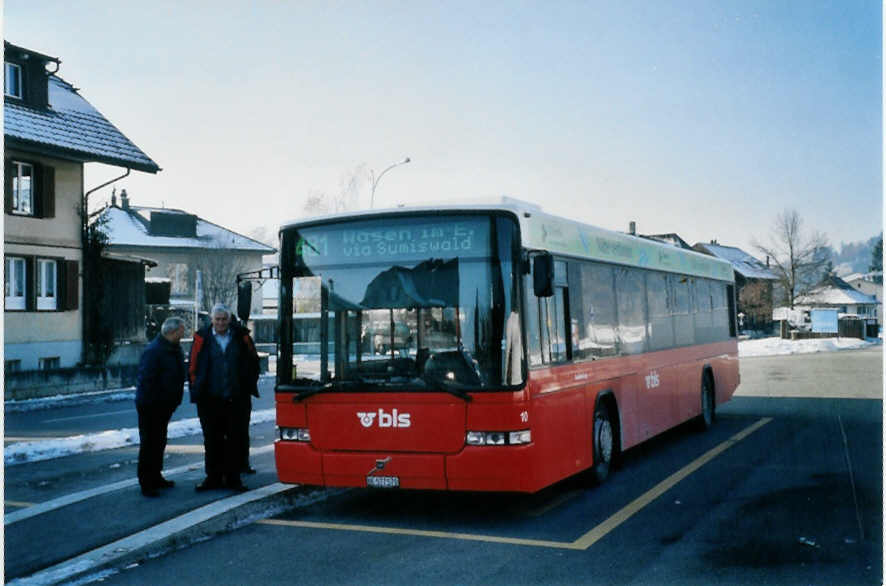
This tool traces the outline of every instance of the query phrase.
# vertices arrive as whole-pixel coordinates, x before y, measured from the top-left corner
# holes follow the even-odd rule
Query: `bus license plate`
[[[393,476],[369,476],[366,478],[368,487],[381,488],[399,488],[399,477]]]

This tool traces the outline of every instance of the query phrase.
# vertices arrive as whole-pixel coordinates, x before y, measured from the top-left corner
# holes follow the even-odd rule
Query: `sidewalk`
[[[157,498],[142,497],[135,475],[138,450],[137,429],[133,439],[126,430],[108,430],[115,437],[130,437],[122,446],[98,451],[73,451],[72,455],[5,466],[5,579],[12,584],[55,584],[110,573],[143,560],[275,514],[289,508],[306,505],[326,497],[327,491],[277,483],[273,451],[274,417],[257,417],[253,414],[251,462],[258,473],[242,477],[250,490],[244,493],[222,490],[197,493],[193,487],[204,479],[202,445],[199,426],[182,420],[183,434],[169,442],[163,475],[177,483]],[[120,389],[113,391],[18,402],[12,408],[25,410],[100,401],[132,401],[132,389]],[[7,457],[24,446],[10,443],[4,450]],[[89,437],[81,436],[77,441],[92,445]]]

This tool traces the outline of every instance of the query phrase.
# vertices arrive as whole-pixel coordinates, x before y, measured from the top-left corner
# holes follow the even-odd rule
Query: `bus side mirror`
[[[554,263],[553,256],[546,252],[533,257],[533,281],[535,297],[544,298],[553,296],[554,270]]]
[[[252,298],[252,285],[250,281],[243,281],[238,283],[237,315],[241,322],[245,324],[248,320],[251,312]]]

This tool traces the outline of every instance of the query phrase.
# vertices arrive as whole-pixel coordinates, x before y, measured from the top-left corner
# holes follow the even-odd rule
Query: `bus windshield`
[[[398,216],[323,224],[285,229],[282,242],[281,279],[291,283],[291,313],[281,302],[281,316],[293,315],[292,324],[281,324],[281,364],[292,360],[298,374],[278,368],[278,382],[310,387],[320,385],[331,390],[422,390],[455,392],[491,390],[522,384],[525,367],[518,309],[519,257],[518,229],[513,218],[499,215],[433,215]]]

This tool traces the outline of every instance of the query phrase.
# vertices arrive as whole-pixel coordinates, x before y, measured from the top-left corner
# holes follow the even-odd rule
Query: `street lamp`
[[[383,175],[393,168],[410,162],[411,160],[408,156],[403,160],[393,164],[386,168],[377,176],[375,176],[374,170],[370,170],[371,194],[371,200],[370,209],[374,208],[374,196],[378,183]]]

